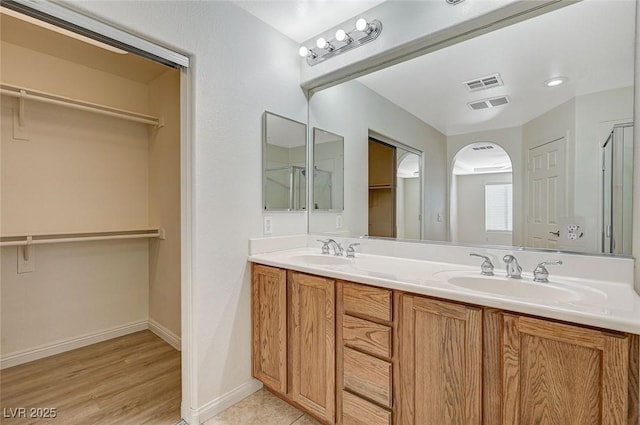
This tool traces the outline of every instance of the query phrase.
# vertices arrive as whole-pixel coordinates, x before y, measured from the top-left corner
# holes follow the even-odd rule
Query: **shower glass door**
[[[632,192],[633,170],[633,124],[621,124],[615,126],[603,146],[603,165],[602,170],[603,176],[602,181],[603,185],[602,222],[602,252],[616,254],[631,255],[632,231]]]

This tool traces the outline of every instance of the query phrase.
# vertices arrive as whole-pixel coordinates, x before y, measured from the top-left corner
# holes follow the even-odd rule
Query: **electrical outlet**
[[[570,240],[575,240],[579,237],[578,236],[575,232],[570,232],[567,234],[567,238]]]
[[[263,228],[263,233],[266,235],[271,235],[273,232],[273,226],[272,217],[270,216],[266,216],[264,217]]]
[[[574,233],[578,230],[579,226],[576,224],[571,223],[573,224],[568,224],[566,228],[569,233]]]
[[[336,218],[336,229],[342,229],[343,223],[343,216],[341,215],[337,215]]]
[[[28,273],[35,271],[35,250],[33,246],[28,247],[24,246],[17,246],[17,274]],[[25,260],[25,249],[28,249],[28,260]]]

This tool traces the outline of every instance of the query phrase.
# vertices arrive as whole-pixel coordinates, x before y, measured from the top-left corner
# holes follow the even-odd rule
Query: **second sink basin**
[[[474,291],[489,293],[497,295],[506,295],[517,298],[542,301],[546,300],[551,301],[575,301],[582,298],[582,294],[567,287],[554,284],[543,284],[511,279],[496,277],[470,276],[456,276],[448,279],[448,283],[455,286],[460,287]]]

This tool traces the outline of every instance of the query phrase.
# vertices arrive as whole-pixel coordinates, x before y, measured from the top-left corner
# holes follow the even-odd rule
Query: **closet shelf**
[[[141,230],[109,231],[105,232],[77,233],[51,234],[17,235],[5,236],[0,236],[0,246],[28,246],[42,244],[67,243],[73,242],[96,241],[130,239],[153,238],[165,239],[165,233],[164,229],[143,229]]]
[[[69,108],[92,112],[100,114],[155,126],[156,128],[160,128],[164,126],[164,122],[163,118],[156,117],[122,109],[115,108],[85,101],[31,89],[8,84],[0,83],[0,94],[18,98],[20,102],[19,111],[19,119],[20,125],[24,125],[24,100],[30,100],[67,107]]]

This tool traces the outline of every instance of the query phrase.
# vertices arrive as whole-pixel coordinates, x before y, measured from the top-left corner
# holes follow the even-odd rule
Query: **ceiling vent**
[[[464,1],[465,0],[446,0],[447,3],[453,5],[459,4],[460,3]]]
[[[480,110],[487,109],[508,104],[510,99],[506,96],[497,97],[468,103],[469,107],[474,110]]]
[[[472,92],[489,89],[495,87],[503,86],[503,83],[499,74],[497,73],[492,75],[468,81],[464,83],[469,92]]]

